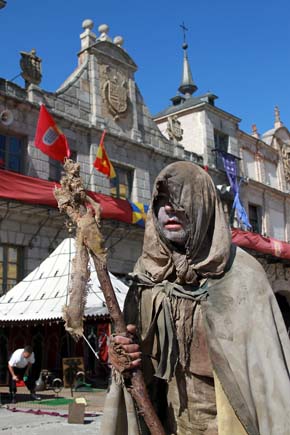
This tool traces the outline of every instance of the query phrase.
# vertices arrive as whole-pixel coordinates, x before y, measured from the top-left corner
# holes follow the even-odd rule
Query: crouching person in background
[[[17,389],[16,385],[17,381],[24,380],[25,384],[29,390],[30,394],[31,400],[41,400],[41,398],[35,394],[35,380],[31,372],[30,368],[35,362],[35,356],[32,348],[29,344],[23,348],[18,349],[14,351],[8,363],[9,379],[9,388],[11,396],[11,402],[16,404],[16,395]]]

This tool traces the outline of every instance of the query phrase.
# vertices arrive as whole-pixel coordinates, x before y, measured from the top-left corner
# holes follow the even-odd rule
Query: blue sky
[[[189,30],[187,36],[189,47],[188,51],[193,77],[199,89],[196,94],[210,91],[218,95],[217,106],[241,118],[241,128],[249,132],[252,124],[256,123],[260,134],[273,127],[274,105],[280,106],[281,120],[290,128],[290,27],[289,22],[290,4],[288,0],[188,0],[180,1],[150,0],[142,1],[90,0],[50,1],[30,0],[7,0],[7,6],[0,11],[0,77],[11,79],[19,73],[19,52],[36,48],[38,54],[43,60],[43,80],[41,85],[45,90],[54,91],[77,66],[77,53],[80,47],[79,35],[82,31],[82,21],[90,17],[95,23],[94,32],[103,23],[110,25],[110,36],[122,35],[125,40],[124,47],[139,67],[136,77],[137,82],[151,113],[155,114],[170,104],[169,99],[175,95],[180,82],[182,69],[182,33],[179,25],[184,21]],[[21,77],[16,83],[23,84]]]

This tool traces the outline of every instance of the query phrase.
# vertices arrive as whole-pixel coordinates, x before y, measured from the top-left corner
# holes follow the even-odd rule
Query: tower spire
[[[182,47],[184,51],[183,64],[183,73],[181,83],[178,89],[180,93],[184,94],[186,98],[189,98],[197,89],[197,87],[194,82],[192,78],[192,75],[188,59],[187,51],[188,45],[186,41],[186,31],[188,31],[183,22],[180,26],[182,28],[183,34],[183,43]]]
[[[279,128],[283,126],[283,123],[281,122],[280,115],[280,110],[278,106],[276,105],[274,109],[275,118],[274,123],[274,125],[275,129]]]

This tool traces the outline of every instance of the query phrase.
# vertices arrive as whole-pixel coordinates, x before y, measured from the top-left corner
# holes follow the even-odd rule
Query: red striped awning
[[[57,204],[53,194],[55,186],[59,186],[58,183],[27,176],[17,173],[0,169],[0,198],[15,200],[31,204],[44,205],[56,208]],[[290,260],[290,244],[273,238],[263,236],[259,234],[234,228],[232,230],[232,237],[233,243],[243,248],[250,249],[265,254],[269,254],[275,257]],[[132,208],[129,201],[116,198],[99,193],[88,191],[88,195],[101,205],[101,215],[103,219],[111,219],[127,223],[133,223]]]

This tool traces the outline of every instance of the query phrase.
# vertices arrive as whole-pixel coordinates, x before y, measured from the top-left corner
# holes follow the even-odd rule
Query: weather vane
[[[188,29],[185,25],[184,22],[184,20],[180,26],[182,28],[183,34],[183,41],[185,45],[186,43],[186,31],[188,31]]]

